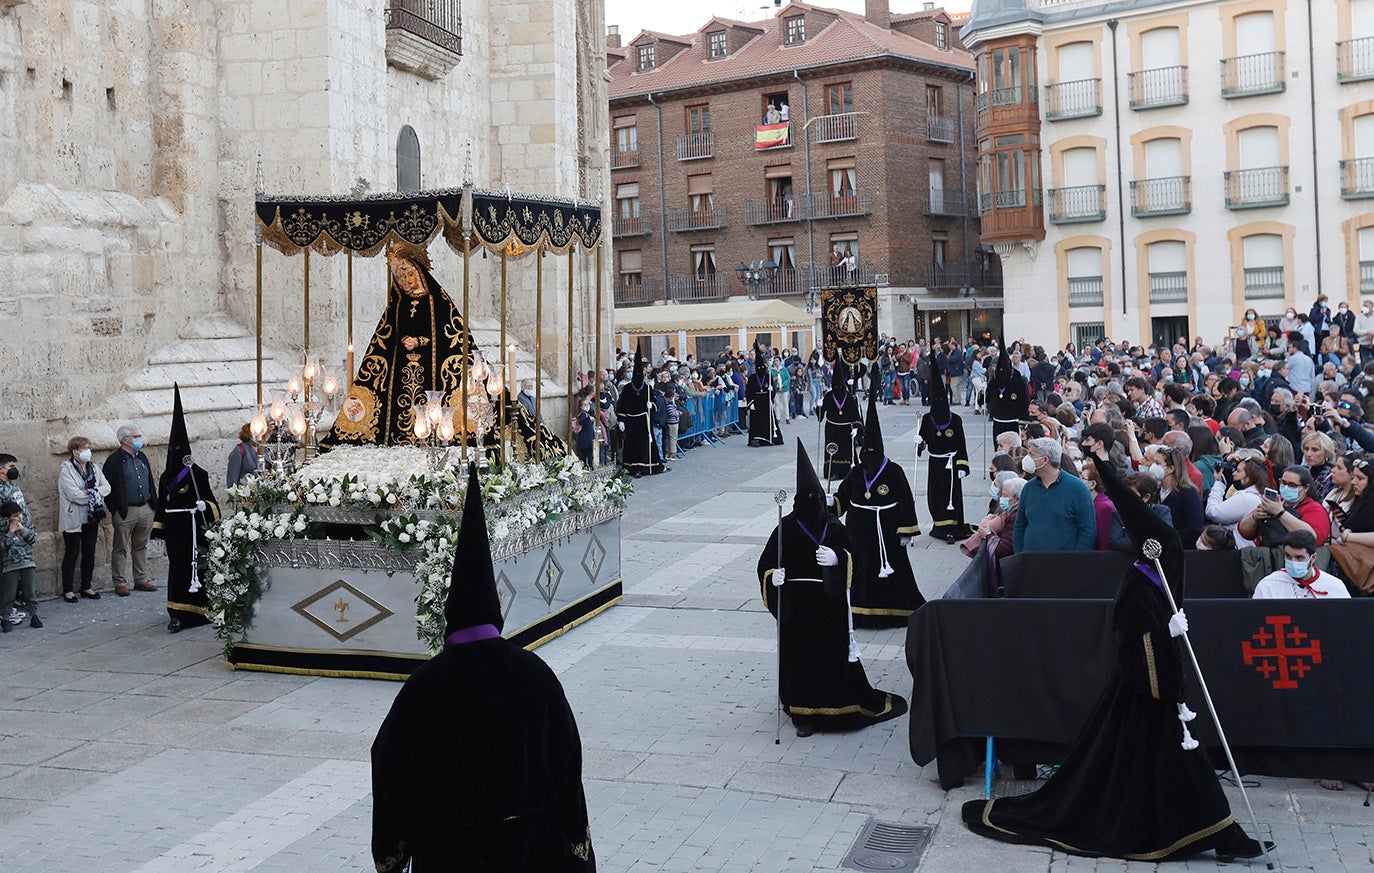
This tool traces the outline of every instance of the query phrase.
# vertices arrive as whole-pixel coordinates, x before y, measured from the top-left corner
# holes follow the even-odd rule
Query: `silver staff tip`
[[[1147,539],[1142,546],[1142,552],[1147,559],[1154,560],[1158,558],[1162,555],[1162,547],[1158,540],[1152,539]]]
[[[787,491],[780,489],[774,494],[774,500],[777,505],[781,506],[785,503],[787,496]]]

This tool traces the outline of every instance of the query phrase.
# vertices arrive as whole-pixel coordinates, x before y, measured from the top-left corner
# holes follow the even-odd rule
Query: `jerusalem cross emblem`
[[[1292,623],[1292,616],[1267,616],[1265,626],[1252,636],[1254,646],[1249,640],[1242,643],[1243,661],[1272,682],[1275,689],[1296,689],[1299,682],[1313,666],[1322,662],[1320,641],[1311,638]]]

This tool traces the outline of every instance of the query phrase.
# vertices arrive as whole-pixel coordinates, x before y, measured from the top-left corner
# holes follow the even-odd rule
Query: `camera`
[[[1237,468],[1237,462],[1221,462],[1216,465],[1214,472],[1216,476],[1229,484],[1233,478]]]

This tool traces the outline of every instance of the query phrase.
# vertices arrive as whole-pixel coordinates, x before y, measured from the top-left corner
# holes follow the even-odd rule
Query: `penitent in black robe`
[[[637,388],[632,380],[620,393],[616,407],[617,420],[625,425],[621,437],[621,452],[622,464],[631,475],[659,474],[665,469],[660,452],[652,437],[651,423],[652,405],[649,398],[650,387],[644,382]]]
[[[904,470],[890,459],[885,459],[875,479],[870,479],[862,466],[854,466],[835,492],[836,511],[843,516],[854,565],[851,604],[855,625],[861,627],[886,627],[905,626],[911,614],[926,602],[917,585],[907,551],[901,539],[920,534],[914,498]]]
[[[919,446],[927,458],[927,504],[933,520],[929,534],[934,537],[963,539],[969,535],[969,526],[965,523],[961,478],[969,472],[969,463],[962,421],[958,415],[948,411],[937,421],[934,411],[923,414],[918,433]]]
[[[848,597],[852,568],[845,529],[838,519],[827,513],[819,529],[806,533],[795,512],[784,517],[779,528],[775,528],[759,560],[757,569],[765,604],[776,619],[781,596],[780,657],[780,690],[783,709],[795,722],[823,729],[848,729],[895,718],[907,710],[903,697],[872,688],[857,656],[851,661],[852,633]],[[814,558],[818,542],[836,551],[840,562],[834,567],[820,567]],[[781,565],[786,570],[783,586],[772,585],[773,570]],[[779,529],[783,538],[781,564],[778,550]]]
[[[753,446],[781,445],[783,441],[779,424],[773,414],[771,376],[765,371],[757,371],[746,380],[746,395],[748,403],[748,420],[749,436],[748,445]]]
[[[196,464],[164,472],[159,485],[159,504],[154,521],[154,534],[164,540],[168,557],[167,610],[170,618],[179,620],[183,629],[209,623],[208,596],[202,579],[200,589],[192,593],[192,568],[198,557],[193,547],[192,524],[196,525],[195,545],[203,550],[206,542],[204,532],[220,520],[219,509],[205,471]],[[198,499],[204,501],[206,509],[200,512],[171,512],[167,510],[194,508]]]
[[[402,870],[411,858],[414,873],[448,871],[595,871],[581,771],[581,745],[576,722],[557,677],[540,658],[499,637],[449,646],[411,675],[395,699],[372,747],[373,785],[373,856],[379,873]]]
[[[1028,387],[1020,373],[1011,369],[1010,372],[997,374],[988,386],[986,398],[989,415],[992,420],[994,439],[1003,432],[1015,432],[1028,423],[1030,398]]]
[[[846,391],[842,397],[833,390],[827,392],[823,398],[817,414],[824,423],[825,448],[833,444],[838,449],[832,458],[827,452],[824,457],[822,478],[841,478],[849,473],[854,461],[855,430],[863,425],[857,400],[852,391]]]
[[[1036,792],[1016,797],[965,802],[961,811],[966,825],[976,833],[1005,842],[1045,846],[1081,855],[1155,861],[1179,858],[1247,839],[1234,820],[1213,768],[1203,748],[1184,751],[1177,705],[1182,699],[1182,642],[1171,637],[1167,626],[1171,613],[1163,591],[1136,567],[1128,570],[1115,604],[1113,620],[1120,665],[1057,772]]]

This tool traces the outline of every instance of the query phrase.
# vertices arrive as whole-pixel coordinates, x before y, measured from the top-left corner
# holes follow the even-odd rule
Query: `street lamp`
[[[742,262],[736,267],[736,273],[741,283],[746,287],[751,298],[758,296],[759,288],[772,282],[778,266],[772,259],[761,262],[754,262],[746,264]]]

